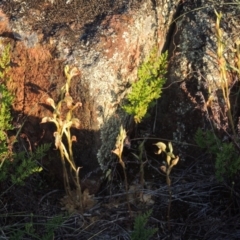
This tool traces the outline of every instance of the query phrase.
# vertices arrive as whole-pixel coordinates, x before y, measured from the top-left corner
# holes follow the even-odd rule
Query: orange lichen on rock
[[[33,48],[26,48],[22,42],[16,42],[14,47],[12,51],[11,59],[12,65],[11,69],[9,73],[11,79],[8,83],[8,87],[13,93],[15,97],[13,107],[15,111],[19,111],[25,114],[30,115],[34,115],[35,117],[41,117],[41,115],[39,116],[39,103],[41,103],[44,95],[47,96],[55,85],[57,85],[53,83],[62,75],[62,70],[59,66],[59,62],[54,62],[49,49],[43,46],[37,46]]]
[[[51,51],[50,47],[44,45],[41,46],[37,44],[35,47],[29,48],[25,46],[24,41],[17,41],[13,38],[14,34],[9,25],[9,19],[0,9],[0,34],[2,37],[3,47],[7,43],[11,43],[11,57],[10,70],[8,73],[9,77],[9,81],[7,82],[7,86],[14,96],[13,109],[14,111],[37,117],[41,117],[40,113],[42,108],[39,104],[43,96],[48,94],[56,86],[58,81],[64,80],[61,61],[54,61],[54,60],[50,52]]]
[[[7,16],[3,13],[1,9],[0,10],[0,34],[1,34],[9,30],[9,22]]]

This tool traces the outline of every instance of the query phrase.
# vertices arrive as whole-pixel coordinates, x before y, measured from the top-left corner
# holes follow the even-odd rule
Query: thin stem
[[[167,167],[166,176],[166,181],[168,186],[168,190],[169,196],[168,202],[167,217],[168,228],[170,232],[171,227],[170,222],[170,218],[171,204],[172,198],[171,183],[170,174],[172,167],[170,166]]]
[[[142,187],[143,189],[144,187],[144,180],[145,182],[144,177],[144,167],[143,156],[144,146],[145,140],[140,144],[139,148],[140,152],[139,152],[140,168],[140,183]]]
[[[80,167],[78,167],[76,173],[76,177],[77,185],[76,183],[77,195],[77,205],[80,209],[81,213],[83,211],[83,207],[82,194],[81,187],[79,179],[79,173]]]
[[[62,163],[63,171],[64,187],[67,195],[71,197],[71,193],[70,184],[69,182],[67,170],[64,157],[63,148],[62,150],[61,145],[59,149],[60,151],[61,159]]]
[[[172,196],[171,185],[168,185],[169,199],[168,198],[169,203],[168,201],[167,217],[168,226],[168,230],[171,230],[170,217],[171,206]]]
[[[128,183],[126,171],[125,164],[122,159],[120,156],[119,161],[123,169],[124,175],[125,188],[126,192],[126,196],[128,208],[130,216],[132,216],[132,214],[129,200],[128,185]]]
[[[224,100],[227,106],[227,115],[231,130],[232,130],[234,137],[235,141],[237,137],[237,136],[234,125],[231,111],[230,94],[229,86],[226,69],[227,69],[226,65],[226,61],[223,55],[224,53],[223,33],[222,29],[220,27],[220,22],[222,17],[222,13],[220,12],[219,14],[216,10],[215,13],[217,17],[216,22],[216,26],[217,46],[217,55],[219,64],[220,72],[220,82],[222,90]]]

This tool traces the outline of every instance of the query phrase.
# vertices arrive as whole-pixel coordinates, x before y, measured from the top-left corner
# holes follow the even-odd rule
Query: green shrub
[[[44,222],[40,223],[38,221],[37,223],[35,218],[40,216],[36,216],[33,214],[28,215],[22,217],[30,217],[30,221],[25,223],[18,223],[14,226],[9,226],[10,229],[6,228],[10,233],[10,238],[8,239],[15,240],[29,239],[44,240],[50,240],[54,239],[54,232],[60,227],[64,220],[64,218],[62,215],[58,215],[48,219]]]
[[[0,82],[1,84],[6,82],[7,80],[7,79],[6,75],[10,67],[10,55],[11,47],[9,43],[7,46],[6,44],[6,46],[1,54],[0,63]]]
[[[146,228],[146,225],[150,216],[152,212],[153,211],[149,211],[136,217],[134,223],[134,227],[133,231],[131,235],[131,240],[145,240],[149,239],[156,233],[157,229],[155,228]]]
[[[5,180],[7,179],[11,179],[12,184],[24,185],[24,182],[26,178],[27,178],[34,173],[42,171],[42,167],[39,166],[38,161],[39,160],[40,160],[45,156],[51,145],[52,144],[44,144],[42,145],[37,147],[36,151],[34,152],[25,153],[25,152],[14,153],[11,160],[7,159],[3,165],[0,172],[0,182]]]
[[[7,131],[12,129],[13,128],[11,124],[12,117],[11,114],[11,107],[13,99],[13,98],[12,94],[7,90],[6,83],[8,79],[6,75],[8,70],[9,70],[10,56],[10,45],[7,45],[3,51],[0,58],[0,169],[3,164],[5,160],[12,153],[9,151],[8,144],[8,140]]]
[[[10,154],[8,146],[8,140],[7,131],[12,129],[11,121],[12,119],[11,113],[10,111],[13,98],[11,94],[7,89],[5,85],[1,84],[0,85],[0,168],[1,166],[8,155]]]
[[[157,55],[157,50],[158,49],[154,48],[147,60],[143,62],[138,71],[138,81],[132,84],[132,91],[128,94],[127,99],[127,103],[122,107],[128,114],[133,115],[136,123],[141,122],[142,118],[147,115],[147,110],[155,104],[154,100],[158,99],[161,96],[162,88],[166,81],[165,75],[167,71],[167,52],[163,53],[159,58]]]
[[[228,177],[232,178],[240,169],[240,158],[238,150],[236,148],[232,142],[222,142],[213,132],[209,131],[204,132],[200,129],[199,128],[195,136],[195,140],[198,145],[202,148],[203,148],[207,149],[208,153],[212,154],[216,157],[215,166],[216,172],[216,176],[219,181],[223,181],[224,177]]]
[[[45,144],[38,146],[35,152],[31,152],[27,154],[23,152],[14,155],[14,159],[12,169],[14,169],[13,173],[11,175],[11,179],[13,184],[16,184],[23,185],[25,179],[36,172],[40,172],[42,171],[42,167],[40,167],[37,161],[42,159],[50,148],[51,144]]]

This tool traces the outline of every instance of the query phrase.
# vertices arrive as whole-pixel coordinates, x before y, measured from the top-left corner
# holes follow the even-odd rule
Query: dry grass
[[[151,181],[151,188],[145,189],[141,189],[143,193],[151,195],[155,202],[152,206],[147,206],[139,201],[131,202],[134,217],[149,208],[153,208],[153,214],[149,221],[150,227],[157,227],[158,231],[152,239],[240,239],[240,228],[238,222],[240,215],[240,185],[236,183],[234,186],[229,182],[220,183],[216,180],[209,156],[203,156],[198,159],[190,159],[191,164],[182,164],[173,171],[172,176],[172,204],[170,224],[171,226],[171,231],[169,231],[166,217],[168,202],[168,187],[165,182],[165,177],[159,174],[154,166],[159,164],[156,159],[149,157],[151,165],[149,171],[154,172],[158,176],[154,179],[146,179],[147,182]],[[130,235],[133,225],[133,220],[128,216],[124,185],[121,190],[115,190],[113,195],[104,194],[95,198],[97,204],[83,214],[77,213],[64,217],[62,222],[55,232],[54,239],[130,239]],[[43,180],[38,176],[32,176],[24,187],[14,187],[8,191],[8,193],[1,197],[1,205],[0,209],[1,219],[1,239],[7,239],[14,226],[23,226],[25,222],[30,221],[30,212],[34,213],[34,226],[40,225],[37,230],[44,229],[44,225],[49,218],[63,213],[60,208],[59,201],[63,195],[62,191],[46,189],[36,189],[36,185]]]

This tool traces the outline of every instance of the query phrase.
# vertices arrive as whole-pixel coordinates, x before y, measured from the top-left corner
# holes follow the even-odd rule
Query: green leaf
[[[137,155],[133,153],[132,154],[136,159],[140,160],[138,155]]]

